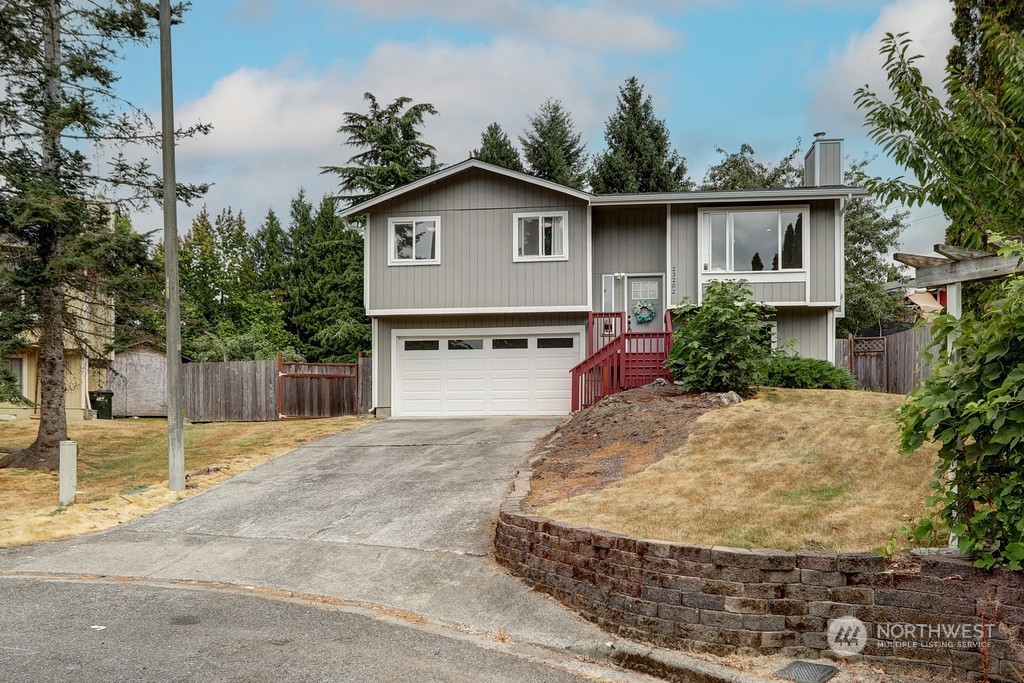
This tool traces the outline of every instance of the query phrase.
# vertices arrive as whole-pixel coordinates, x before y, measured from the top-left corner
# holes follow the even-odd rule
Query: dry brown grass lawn
[[[370,419],[342,418],[254,423],[217,423],[188,425],[185,429],[187,488],[182,492],[171,491],[167,485],[167,422],[161,419],[96,420],[69,424],[69,438],[79,443],[78,494],[75,503],[65,508],[58,506],[58,475],[20,469],[0,469],[0,547],[60,538],[109,528],[182,499],[310,441],[370,423]],[[30,444],[39,425],[36,421],[0,422],[0,446],[18,447]]]
[[[537,510],[548,517],[640,537],[700,544],[790,549],[871,550],[886,544],[900,524],[923,515],[935,452],[925,448],[912,455],[898,455],[894,437],[895,423],[891,414],[904,397],[865,392],[765,389],[752,400],[706,413],[697,419],[684,446],[642,472],[611,484],[599,491],[562,500]]]

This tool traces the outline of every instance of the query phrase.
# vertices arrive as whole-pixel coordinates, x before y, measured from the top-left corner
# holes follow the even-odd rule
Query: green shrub
[[[856,380],[848,370],[840,368],[825,360],[816,359],[779,353],[773,356],[768,364],[765,381],[766,386],[786,388],[813,389],[856,389]]]
[[[1024,277],[1017,275],[997,280],[992,286],[991,297],[978,312],[970,311],[958,319],[947,314],[936,316],[933,325],[933,370],[931,376],[915,389],[898,413],[902,424],[901,451],[913,452],[927,439],[938,442],[939,450],[932,485],[934,492],[928,503],[941,505],[940,519],[956,537],[960,551],[976,560],[974,565],[985,568],[1000,566],[1024,572],[1024,397],[1020,394],[1024,378]],[[1001,250],[1002,256],[1022,258],[1024,247],[1013,241]],[[951,342],[952,353],[947,352],[946,343]]]
[[[743,396],[750,396],[753,387],[763,380],[764,372],[771,355],[770,347],[764,343],[765,333],[761,324],[765,315],[775,310],[751,301],[752,293],[744,280],[732,281],[712,281],[706,285],[702,305],[698,307],[685,299],[676,310],[673,344],[667,363],[672,376],[688,390],[703,391],[734,391]]]

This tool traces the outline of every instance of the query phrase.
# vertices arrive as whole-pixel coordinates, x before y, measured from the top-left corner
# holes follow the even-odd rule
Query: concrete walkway
[[[432,621],[477,633],[506,634],[515,641],[592,655],[612,638],[549,599],[530,590],[489,559],[493,519],[512,477],[536,438],[552,430],[557,420],[544,418],[491,418],[450,420],[388,420],[307,445],[164,510],[109,531],[69,540],[0,551],[0,573],[79,574],[228,583],[306,593],[414,613]]]

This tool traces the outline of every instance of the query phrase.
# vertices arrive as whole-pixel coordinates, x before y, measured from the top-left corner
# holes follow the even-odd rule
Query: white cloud
[[[552,48],[506,39],[486,45],[464,47],[443,43],[416,45],[392,43],[379,46],[357,70],[340,63],[325,71],[312,73],[293,63],[271,70],[243,68],[217,81],[206,95],[179,107],[175,117],[181,121],[203,120],[214,125],[211,135],[178,146],[178,178],[182,181],[215,183],[204,203],[215,213],[228,206],[243,211],[253,229],[272,206],[279,215],[287,215],[288,202],[301,185],[314,200],[338,187],[335,178],[318,174],[322,166],[344,164],[352,154],[337,131],[345,111],[365,111],[364,92],[370,91],[385,105],[400,95],[435,105],[440,115],[425,120],[423,139],[437,147],[440,161],[451,164],[467,158],[471,149],[479,145],[479,135],[490,122],[497,120],[514,141],[523,130],[529,116],[549,95],[562,99],[586,139],[599,129],[614,99],[616,85],[589,56],[561,47]],[[146,214],[135,218],[140,229],[159,228],[160,215]],[[197,210],[184,208],[180,211],[179,230],[184,233]]]
[[[907,32],[913,41],[915,54],[922,54],[926,57],[918,62],[927,85],[940,91],[948,52],[953,42],[951,31],[952,11],[950,3],[933,0],[896,0],[882,9],[876,22],[865,32],[852,34],[842,52],[835,53],[818,75],[818,84],[812,110],[812,119],[831,130],[849,129],[862,126],[864,115],[855,108],[852,92],[865,85],[883,97],[887,90],[883,66],[885,61],[879,53],[881,41],[887,32],[895,34]]]
[[[559,4],[538,0],[415,0],[332,0],[336,6],[365,13],[371,16],[391,20],[431,17],[455,24],[483,26],[499,35],[573,46],[593,51],[658,52],[678,46],[682,39],[677,32],[660,24],[649,14],[625,10],[619,4],[598,0],[577,4]]]

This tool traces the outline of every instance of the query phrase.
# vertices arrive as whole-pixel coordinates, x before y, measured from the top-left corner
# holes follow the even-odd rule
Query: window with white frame
[[[15,380],[15,384],[20,391],[22,396],[26,396],[24,359],[19,357],[5,358],[0,361],[0,367],[4,367],[12,373]]]
[[[426,217],[396,218],[389,219],[389,265],[440,264],[439,244],[440,216]]]
[[[513,261],[554,260],[568,260],[568,212],[549,212],[547,213],[513,213]]]
[[[711,210],[703,213],[703,270],[719,272],[767,272],[805,269],[804,232],[808,211],[806,207],[789,207],[778,209]]]

